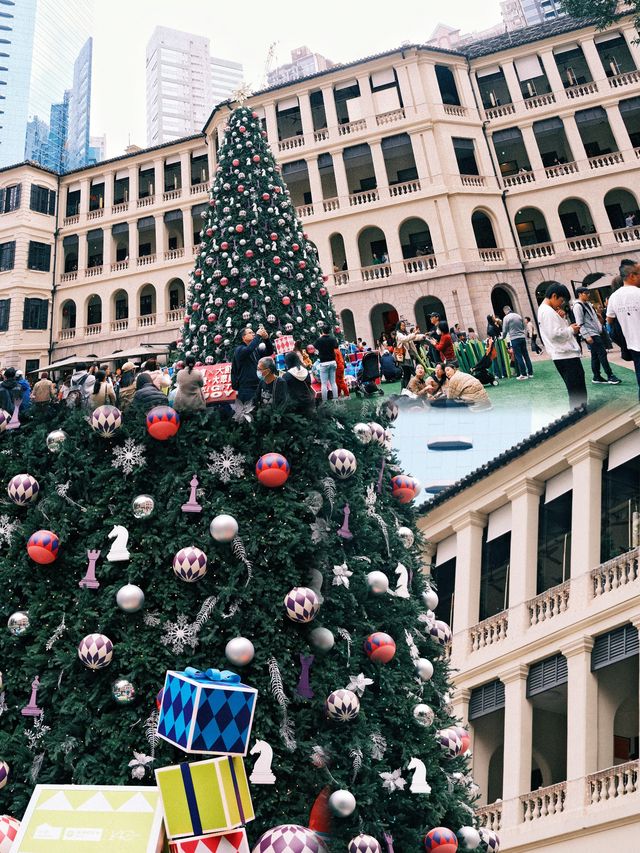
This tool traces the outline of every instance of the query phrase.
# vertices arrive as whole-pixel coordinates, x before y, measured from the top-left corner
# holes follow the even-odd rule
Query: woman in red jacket
[[[345,364],[343,356],[339,348],[335,350],[336,368],[336,384],[338,388],[339,396],[349,397],[349,390],[345,380]]]
[[[440,334],[438,339],[431,339],[433,345],[439,353],[442,361],[447,362],[453,361],[456,357],[453,343],[447,323],[442,320],[438,325],[438,329]]]

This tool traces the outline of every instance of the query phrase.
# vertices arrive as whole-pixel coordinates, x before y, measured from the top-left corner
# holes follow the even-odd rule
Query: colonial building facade
[[[635,189],[640,171],[640,50],[635,29],[627,19],[606,33],[564,17],[557,21],[468,45],[464,53],[423,46],[408,46],[257,93],[247,101],[259,113],[301,219],[318,252],[347,335],[371,340],[401,317],[423,326],[430,310],[484,333],[485,315],[508,304],[531,316],[547,281],[610,280],[619,262],[640,244],[640,214]],[[127,155],[59,177],[23,164],[0,172],[0,190],[22,185],[21,207],[0,214],[0,245],[16,242],[15,262],[0,269],[0,296],[13,299],[0,330],[1,361],[19,364],[74,354],[110,355],[145,340],[166,342],[176,338],[217,150],[232,103],[216,106],[201,134]],[[45,277],[18,265],[20,245],[28,252],[31,185],[51,185],[58,195],[54,215],[36,221],[48,230],[51,264]],[[26,275],[41,299],[53,302],[52,323],[37,336],[23,336],[21,293],[12,293]]]

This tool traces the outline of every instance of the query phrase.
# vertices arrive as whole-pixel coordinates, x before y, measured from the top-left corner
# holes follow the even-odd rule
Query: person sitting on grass
[[[478,410],[491,408],[491,403],[488,394],[481,382],[473,376],[459,371],[457,363],[453,362],[445,366],[445,372],[448,380],[447,391],[447,397],[449,401],[459,401],[466,404],[471,408]]]
[[[423,398],[428,395],[430,387],[425,379],[425,367],[421,364],[417,364],[414,374],[408,383],[405,390],[414,397]]]

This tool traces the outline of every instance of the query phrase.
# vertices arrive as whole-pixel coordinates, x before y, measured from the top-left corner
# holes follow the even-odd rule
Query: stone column
[[[113,259],[113,248],[112,227],[110,224],[103,226],[103,268],[105,273],[110,273],[111,264]]]
[[[327,128],[333,129],[337,128],[338,122],[333,87],[331,86],[321,87],[327,124]]]
[[[89,209],[90,181],[87,177],[80,180],[80,207],[79,211],[80,219],[80,223],[86,222]]]
[[[598,704],[598,690],[597,677],[591,670],[591,653],[594,642],[593,638],[588,636],[577,636],[560,649],[567,660],[568,671],[567,718],[567,801],[564,810],[569,811],[584,807],[585,787],[585,776],[597,770],[598,728],[597,712]]]
[[[78,278],[84,277],[88,262],[88,244],[87,236],[86,232],[78,235]]]
[[[155,231],[156,253],[157,259],[162,262],[164,259],[165,252],[167,251],[167,246],[166,229],[164,221],[164,214],[157,214],[154,216],[155,224]]]
[[[193,254],[194,245],[193,242],[193,225],[191,207],[181,208],[183,225],[183,239],[185,260],[191,261]]]
[[[129,222],[129,270],[135,270],[139,251],[139,233],[137,225],[137,220]]]
[[[423,77],[425,85],[425,90],[428,103],[442,106],[442,97],[435,70],[435,64],[429,63],[419,65],[423,72]]]
[[[456,547],[455,609],[453,630],[459,642],[466,643],[466,632],[479,622],[480,579],[482,556],[482,539],[486,521],[486,515],[470,510],[452,521],[452,526],[457,535]],[[456,649],[454,640],[453,653]]]
[[[531,784],[533,711],[532,706],[526,695],[528,665],[518,663],[501,675],[500,679],[505,686],[504,743],[503,788],[503,804],[502,823],[503,827],[513,827],[521,822],[521,809],[519,797],[529,792]]]
[[[129,167],[129,201],[132,205],[135,208],[139,195],[139,167],[136,165]]]
[[[636,156],[632,153],[633,146],[627,129],[620,112],[619,105],[613,104],[605,107],[610,126],[619,149],[622,152],[630,152],[634,161]]]
[[[572,482],[571,559],[570,574],[571,580],[570,607],[578,612],[584,611],[592,599],[591,570],[600,565],[601,501],[602,464],[607,451],[603,446],[587,438],[577,445],[566,458],[572,468]]]
[[[578,128],[574,115],[565,115],[563,119],[564,128],[572,155],[574,161],[582,165],[581,168],[584,168],[584,163],[588,158]]]
[[[457,65],[452,67],[452,70],[456,86],[460,97],[461,105],[471,112],[475,112],[476,107],[476,103],[473,90],[467,69]]]
[[[379,196],[385,199],[389,197],[389,181],[381,145],[381,142],[377,140],[371,140],[369,144]]]
[[[191,154],[189,150],[185,152],[181,152],[180,158],[181,168],[181,179],[182,195],[187,197],[190,195],[191,179]]]
[[[526,125],[519,124],[520,128],[531,166],[532,171],[536,174],[536,178],[541,179],[544,177],[544,167],[535,135],[532,124]]]
[[[635,63],[636,69],[640,69],[640,46],[638,43],[638,33],[633,26],[622,26],[622,34],[624,35],[627,45]]]
[[[357,77],[360,91],[360,96],[362,107],[362,117],[366,119],[369,129],[373,130],[377,127],[375,117],[376,113],[368,75]]]
[[[277,121],[276,108],[274,103],[264,104],[265,114],[265,119],[267,135],[267,139],[275,154],[278,151],[279,137]]]
[[[303,133],[307,145],[314,143],[314,133],[313,120],[309,92],[305,92],[298,95]]]
[[[420,77],[419,68],[416,62],[406,66],[398,66],[396,70],[402,103],[405,110],[405,114],[407,118],[411,118],[424,111],[426,100],[423,83]]]
[[[511,639],[523,637],[530,624],[527,602],[536,596],[537,586],[538,535],[540,497],[544,489],[543,484],[536,480],[525,477],[506,494],[512,505],[509,587],[509,619],[508,634]]]
[[[513,61],[506,61],[500,64],[503,72],[503,73],[512,102],[515,104],[522,101],[523,97],[519,79],[517,75]]]
[[[309,180],[314,211],[316,215],[322,215],[323,211],[322,200],[323,202],[323,194],[321,178],[318,165],[318,155],[314,156],[309,156],[306,158]]]
[[[566,102],[566,97],[564,85],[558,69],[554,54],[552,50],[540,51],[539,56],[541,61],[552,91],[554,93],[557,103],[562,104]]]
[[[114,189],[114,171],[109,171],[104,174],[104,207],[106,214],[104,215],[109,215],[113,205]]]
[[[609,88],[606,82],[607,74],[595,44],[593,37],[579,41],[579,43],[582,48],[586,62],[589,68],[592,77],[594,81],[604,81],[603,93]]]
[[[425,149],[425,142],[423,136],[420,132],[412,132],[409,135],[418,176],[421,181],[430,182],[431,180],[429,165]],[[431,156],[437,158],[433,165],[439,170],[439,161],[437,157],[437,151],[434,149],[430,151]]]
[[[340,204],[343,209],[348,210],[349,206],[348,197],[350,193],[342,151],[337,151],[332,153],[332,159],[335,178],[337,191],[338,196],[340,200]]]
[[[467,727],[468,723],[469,703],[471,695],[471,690],[466,688],[456,688],[453,690],[452,703],[454,710],[454,716],[462,722],[463,726]],[[470,748],[473,750],[473,741]]]
[[[153,194],[155,197],[157,202],[162,201],[162,197],[165,190],[164,181],[164,159],[158,159],[154,160],[154,190]]]

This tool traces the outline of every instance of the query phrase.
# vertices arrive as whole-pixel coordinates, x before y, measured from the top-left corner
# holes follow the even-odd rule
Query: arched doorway
[[[621,229],[627,227],[636,227],[640,225],[640,215],[636,198],[629,190],[617,188],[609,191],[604,198],[604,204],[612,229]]]
[[[536,301],[539,306],[545,298],[547,288],[552,284],[558,284],[560,283],[552,280],[548,280],[542,282],[536,286],[535,295]]]
[[[345,309],[340,312],[341,323],[345,340],[352,342],[356,342],[356,334],[355,323],[353,313],[350,309]]]
[[[155,314],[156,310],[156,294],[155,287],[151,284],[144,285],[139,294],[139,316],[141,317]]]
[[[493,753],[489,761],[487,792],[487,803],[493,803],[497,800],[502,799],[503,785],[504,747],[501,743]]]
[[[507,284],[499,284],[492,289],[491,296],[492,307],[494,315],[501,319],[504,315],[504,308],[507,306],[511,307],[516,313],[520,313],[515,295]]]
[[[589,207],[584,201],[576,198],[570,198],[565,200],[559,205],[558,212],[565,236],[569,238],[595,233],[595,229]]]
[[[334,233],[330,238],[330,247],[332,259],[332,268],[334,273],[346,270],[347,266],[346,253],[343,236],[339,233]]]
[[[386,303],[381,303],[372,308],[370,314],[371,325],[374,338],[374,342],[379,340],[383,334],[388,334],[394,329],[399,320],[399,316],[397,311],[394,306]]]
[[[102,301],[99,295],[92,295],[87,301],[86,322],[87,326],[92,326],[100,324],[102,321]]]
[[[379,228],[375,226],[371,226],[362,230],[358,238],[358,248],[361,267],[368,267],[383,262],[385,256],[388,260],[386,239],[384,232]]]
[[[60,329],[76,329],[76,305],[74,301],[70,299],[64,301],[61,307],[61,320]]]
[[[533,207],[521,208],[516,214],[515,219],[516,232],[521,246],[526,246],[549,242],[549,233],[544,215],[541,211]]]
[[[170,311],[181,309],[185,306],[185,287],[183,282],[180,278],[175,278],[170,281],[168,285],[168,297],[167,304]]]
[[[448,322],[445,309],[441,300],[434,296],[427,295],[419,298],[415,304],[414,309],[416,324],[422,331],[428,331],[432,328],[431,315],[435,313],[439,315],[440,321]]]
[[[128,297],[128,293],[122,289],[118,289],[113,296],[113,316],[116,321],[128,319],[129,314]]]
[[[478,249],[484,249],[497,248],[497,244],[494,230],[492,222],[488,215],[483,211],[477,210],[472,213],[471,221],[476,243]]]
[[[413,217],[402,223],[399,230],[399,235],[404,259],[408,259],[433,254],[433,244],[428,224],[421,218]]]

